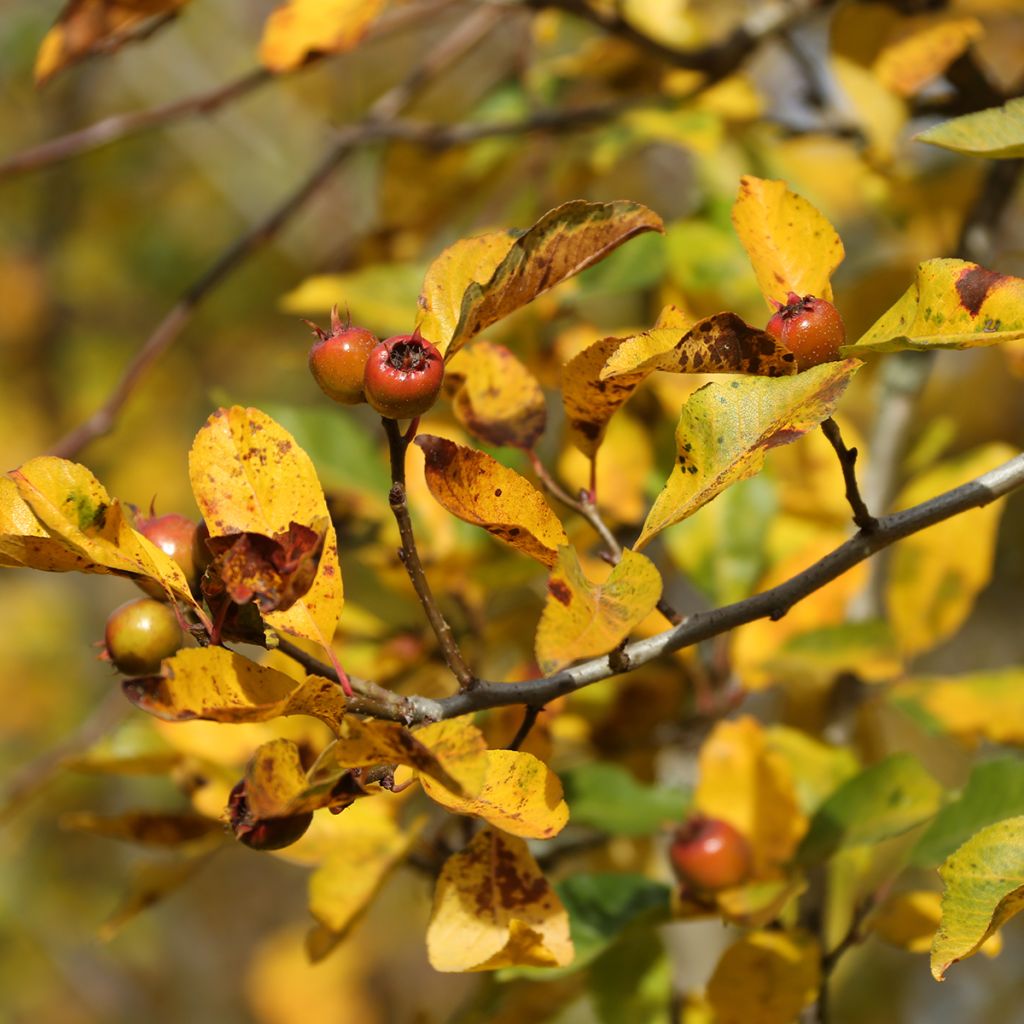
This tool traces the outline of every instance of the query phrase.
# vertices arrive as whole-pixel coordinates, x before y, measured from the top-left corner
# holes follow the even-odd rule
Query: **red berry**
[[[675,833],[669,851],[671,862],[677,876],[688,888],[698,892],[711,892],[738,885],[748,878],[751,868],[750,850],[746,839],[731,825],[723,820],[697,815],[684,822]]]
[[[395,336],[382,342],[373,350],[366,365],[365,378],[366,401],[381,415],[393,419],[412,419],[427,411],[434,403],[441,388],[444,372],[443,358],[435,346],[417,333]]]
[[[193,520],[176,513],[169,513],[161,516],[137,518],[135,528],[174,560],[182,570],[190,583],[194,582],[196,567],[196,539],[197,525]]]
[[[277,850],[293,844],[306,832],[312,822],[313,814],[309,812],[278,818],[252,819],[245,791],[245,780],[236,783],[229,796],[228,809],[228,824],[236,839],[255,850]]]
[[[108,618],[105,631],[106,652],[109,659],[123,674],[131,676],[150,675],[159,671],[162,659],[170,657],[182,646],[183,637],[175,611],[166,604],[150,598],[141,598],[119,606]]]
[[[838,360],[840,347],[845,343],[845,326],[839,313],[831,302],[809,295],[802,297],[790,291],[786,304],[778,304],[778,310],[767,324],[766,331],[782,342],[796,357],[798,370],[802,371],[825,362]]]
[[[309,367],[317,383],[327,396],[342,404],[359,404],[366,400],[364,393],[364,373],[369,355],[379,343],[379,339],[366,328],[341,323],[336,305],[332,310],[330,335],[307,320],[318,339],[309,353]]]

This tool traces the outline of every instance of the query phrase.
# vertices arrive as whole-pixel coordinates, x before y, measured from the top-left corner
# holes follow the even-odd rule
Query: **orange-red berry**
[[[366,400],[364,393],[364,373],[370,354],[379,343],[379,339],[368,329],[355,325],[341,323],[336,305],[332,310],[332,321],[330,334],[308,321],[317,338],[309,354],[309,368],[317,383],[327,396],[342,404],[359,404]]]
[[[839,348],[845,344],[845,326],[839,312],[831,302],[811,295],[802,296],[789,292],[786,304],[777,303],[778,309],[766,326],[766,331],[781,341],[796,357],[798,370],[802,371],[840,357]]]
[[[420,336],[418,331],[410,335],[400,335],[386,339],[373,350],[366,365],[365,378],[365,392],[367,401],[380,415],[393,419],[412,419],[427,411],[434,403],[440,391],[444,374],[443,357],[433,344]]]

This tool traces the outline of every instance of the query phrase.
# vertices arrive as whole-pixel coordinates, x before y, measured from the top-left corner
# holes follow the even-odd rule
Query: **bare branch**
[[[870,513],[860,493],[855,472],[855,468],[858,452],[856,448],[848,448],[844,443],[840,429],[833,418],[829,417],[821,423],[822,431],[833,447],[838,457],[844,478],[846,498],[851,508],[855,525],[866,533],[873,532],[877,527],[877,521]]]

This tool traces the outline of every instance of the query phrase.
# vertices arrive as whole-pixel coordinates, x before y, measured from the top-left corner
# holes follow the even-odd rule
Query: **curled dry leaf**
[[[448,511],[464,521],[481,526],[494,536],[548,566],[553,565],[557,558],[557,549],[568,541],[561,523],[537,489],[525,478],[484,453],[434,435],[419,435],[415,443],[424,451],[426,481],[431,494]]]

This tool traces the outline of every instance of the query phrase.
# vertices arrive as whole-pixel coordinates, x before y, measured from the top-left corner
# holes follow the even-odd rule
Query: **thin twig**
[[[866,533],[873,532],[877,527],[877,521],[870,513],[860,493],[855,471],[858,452],[857,448],[849,448],[844,444],[839,425],[829,416],[821,424],[822,431],[833,447],[839,460],[844,479],[846,499],[851,508],[855,525]]]
[[[308,673],[341,682],[336,669],[327,663],[320,660],[284,637],[279,635],[277,639],[276,649],[303,667]],[[402,703],[402,698],[376,683],[347,673],[345,675],[355,693],[381,702],[394,702],[397,709]]]
[[[525,709],[523,719],[516,733],[506,748],[507,750],[518,751],[536,723],[539,715],[544,709],[543,705],[527,705]]]
[[[193,283],[158,325],[126,367],[119,381],[100,409],[54,444],[49,453],[66,458],[74,458],[87,443],[109,432],[142,376],[179,335],[202,300],[249,256],[276,236],[283,227],[329,179],[338,166],[361,144],[371,139],[385,137],[385,125],[410,103],[424,84],[461,56],[491,30],[502,14],[497,8],[484,7],[478,9],[432,50],[424,60],[407,78],[390,89],[375,101],[364,121],[339,132],[327,153],[298,187],[261,221],[243,234],[225,250],[212,266]]]
[[[389,494],[389,503],[399,529],[402,545],[399,555],[434,633],[446,662],[458,681],[461,691],[471,691],[477,684],[477,679],[464,660],[451,628],[440,609],[432,592],[419,556],[407,503],[405,472],[405,459],[408,446],[412,439],[409,433],[403,435],[396,421],[387,417],[381,417],[389,442],[392,483]]]

